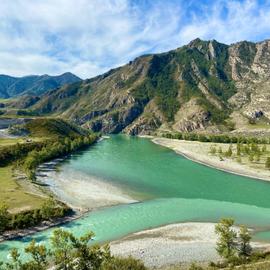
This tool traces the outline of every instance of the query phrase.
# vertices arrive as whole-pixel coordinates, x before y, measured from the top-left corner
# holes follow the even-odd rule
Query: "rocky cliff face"
[[[74,84],[69,85],[45,94],[31,109],[40,113],[56,114],[76,121],[80,124],[96,131],[111,133],[126,132],[130,134],[148,134],[155,130],[164,130],[208,132],[231,131],[235,125],[236,129],[244,128],[248,129],[250,124],[267,127],[270,117],[270,41],[267,40],[259,43],[241,42],[229,46],[215,41],[204,41],[197,39],[187,45],[166,53],[142,56],[126,65],[108,72],[100,76]]]

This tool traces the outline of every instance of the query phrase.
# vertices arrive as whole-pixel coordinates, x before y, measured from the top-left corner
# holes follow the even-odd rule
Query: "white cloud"
[[[137,56],[145,53],[166,51],[180,46],[199,36],[205,39],[216,39],[223,42],[229,43],[244,39],[255,40],[270,33],[270,9],[269,2],[262,7],[255,0],[237,1],[231,0],[227,1],[223,0],[215,1],[207,6],[199,5],[197,1],[187,1],[177,0],[165,1],[159,0],[155,1],[107,0],[13,0],[1,0],[0,19],[0,73],[15,75],[38,74],[58,74],[66,71],[70,71],[84,78],[88,78],[127,62]],[[192,10],[193,6],[199,6],[200,11]],[[227,16],[223,15],[224,7],[227,11]]]
[[[181,29],[179,34],[185,42],[187,42],[197,37],[205,39],[214,39],[229,44],[242,40],[259,41],[266,38],[270,38],[270,5],[269,1],[264,3],[266,5],[260,6],[256,0],[236,1],[227,1],[217,1],[213,6],[204,8],[204,16],[199,16],[198,14],[194,14],[192,21]],[[227,16],[223,16],[224,8],[227,12]]]

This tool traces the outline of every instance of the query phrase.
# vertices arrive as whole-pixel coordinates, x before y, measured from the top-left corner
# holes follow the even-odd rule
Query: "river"
[[[166,148],[157,145],[145,138],[131,137],[123,135],[115,135],[96,144],[88,149],[75,154],[61,163],[58,169],[60,175],[71,186],[76,177],[84,176],[83,182],[87,181],[87,177],[115,186],[126,194],[137,200],[138,202],[105,207],[90,212],[83,217],[62,226],[79,235],[91,230],[95,232],[95,241],[104,242],[120,238],[130,233],[171,223],[195,221],[206,222],[216,222],[223,217],[233,217],[238,224],[245,224],[255,229],[255,237],[265,240],[269,239],[267,231],[270,231],[270,182],[261,181],[227,173],[195,163]],[[18,240],[7,241],[0,244],[0,260],[6,260],[9,248],[16,247],[20,249],[34,238],[39,242],[47,243],[52,229]]]

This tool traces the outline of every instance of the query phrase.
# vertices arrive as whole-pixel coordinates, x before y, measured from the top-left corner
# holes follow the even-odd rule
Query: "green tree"
[[[215,155],[217,151],[216,152],[216,147],[215,146],[211,146],[210,149],[210,153],[213,155]]]
[[[219,147],[218,152],[220,155],[223,153],[222,149],[223,148]]]
[[[241,156],[238,156],[237,158],[237,162],[239,163],[243,163],[242,162]]]
[[[256,162],[260,162],[261,155],[259,151],[257,154],[256,152],[255,158]]]
[[[12,261],[7,263],[8,264],[6,264],[4,269],[7,270],[22,270],[22,264],[20,258],[20,254],[16,248],[13,248],[10,253],[10,256]]]
[[[100,246],[96,245],[90,246],[89,243],[93,238],[94,236],[95,235],[91,232],[87,234],[86,235],[79,238],[71,237],[71,240],[73,244],[74,252],[74,256],[73,265],[75,269],[86,270],[90,269],[95,270],[99,270],[103,262],[111,258],[111,256],[109,246],[104,246],[102,249]]]
[[[270,157],[267,157],[265,164],[265,167],[268,169],[270,169]]]
[[[61,270],[72,270],[72,263],[74,259],[72,255],[73,245],[71,239],[73,237],[71,233],[62,229],[56,229],[53,233],[52,238],[51,236],[51,241],[53,249],[53,258],[56,269]]]
[[[216,249],[219,255],[224,258],[228,260],[232,259],[235,255],[237,250],[237,234],[235,230],[233,229],[234,221],[234,220],[229,218],[227,219],[221,219],[220,223],[217,224],[215,228],[215,232],[218,234],[219,238],[217,242],[217,247]]]
[[[252,249],[251,245],[250,244],[251,237],[246,227],[242,225],[240,228],[239,237],[239,249],[238,253],[240,257],[247,258],[251,255]]]
[[[9,220],[10,214],[9,214],[7,205],[4,203],[0,203],[0,232],[4,231],[7,227]]]
[[[228,149],[225,153],[226,158],[227,157],[231,157],[233,152],[232,149],[232,145],[230,145]]]
[[[240,156],[241,154],[241,144],[239,143],[237,143],[237,156]]]
[[[46,200],[41,207],[40,212],[42,218],[45,219],[52,219],[50,218],[54,217],[55,211],[55,209],[57,205],[54,199],[52,198],[50,198]]]
[[[133,258],[132,257],[124,258],[120,258],[114,257],[109,260],[105,261],[102,265],[100,269],[103,270],[147,270],[147,269],[141,261]]]
[[[60,229],[54,231],[50,240],[52,248],[49,252],[44,245],[37,244],[34,240],[24,249],[31,256],[25,263],[20,260],[20,254],[17,249],[13,249],[10,254],[12,261],[8,263],[4,264],[0,262],[0,270],[43,270],[48,269],[48,262],[53,262],[54,266],[53,269],[58,270],[135,270],[145,270],[147,269],[141,261],[131,258],[120,258],[111,256],[108,244],[103,247],[96,245],[90,245],[90,242],[93,238],[94,234],[91,232],[84,236],[77,238],[70,232]]]

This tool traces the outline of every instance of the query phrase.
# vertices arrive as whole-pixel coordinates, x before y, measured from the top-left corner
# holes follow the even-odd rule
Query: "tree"
[[[242,162],[241,156],[238,156],[237,158],[237,162],[239,163],[243,163]]]
[[[131,258],[120,258],[112,256],[108,245],[101,247],[97,245],[90,245],[90,242],[93,238],[94,234],[91,232],[81,237],[77,238],[71,233],[62,229],[58,229],[54,231],[50,240],[52,248],[49,252],[46,247],[33,241],[24,249],[31,257],[25,262],[20,261],[20,254],[17,249],[13,249],[10,254],[12,261],[8,263],[4,264],[0,262],[0,270],[43,270],[48,269],[48,262],[54,262],[54,267],[51,269],[58,270],[145,270],[147,269],[141,261]]]
[[[240,156],[241,154],[241,144],[239,143],[237,143],[237,156]]]
[[[270,169],[270,157],[267,157],[265,164],[265,167],[268,169]]]
[[[28,170],[27,169],[26,174],[28,178],[31,182],[35,182],[36,180],[36,175],[35,170],[31,169],[32,170]]]
[[[147,270],[147,269],[141,261],[133,258],[131,257],[125,258],[121,258],[113,257],[109,260],[105,261],[102,265],[101,270]],[[201,268],[192,268],[195,270],[201,270]]]
[[[56,269],[63,270],[72,270],[72,265],[71,265],[73,260],[72,253],[73,247],[71,239],[73,235],[69,232],[62,229],[56,229],[53,233],[52,238],[51,236],[51,241],[53,249],[53,258],[56,268]]]
[[[261,158],[260,152],[258,152],[255,157],[256,162],[260,162],[260,158]]]
[[[101,269],[101,265],[106,261],[111,259],[111,256],[109,246],[101,247],[97,245],[89,245],[89,243],[93,238],[94,234],[91,232],[81,237],[77,238],[72,234],[63,230],[59,229],[53,232],[53,236],[51,240],[53,248],[54,259],[57,269],[66,270],[72,269],[89,270],[97,270]]]
[[[219,147],[218,152],[220,154],[224,153],[223,152],[221,147]]]
[[[216,147],[215,146],[211,146],[210,149],[210,153],[213,155],[217,154],[216,153]]]
[[[54,199],[52,198],[50,198],[46,200],[41,207],[40,212],[43,219],[49,219],[53,217],[55,213],[56,203]]]
[[[251,255],[252,249],[251,245],[250,244],[251,237],[246,227],[242,225],[240,228],[239,237],[239,250],[238,252],[239,256],[245,258],[245,259]]]
[[[6,264],[4,269],[13,270],[21,270],[22,268],[22,264],[20,260],[20,254],[16,248],[13,248],[10,253],[10,257],[11,255],[12,262]]]
[[[218,234],[219,238],[217,243],[217,247],[216,249],[219,255],[224,258],[228,260],[232,259],[235,255],[237,250],[237,235],[236,231],[232,228],[234,224],[234,220],[229,218],[227,219],[221,219],[220,223],[217,224],[215,228],[215,232]]]
[[[9,214],[7,205],[5,203],[1,203],[0,206],[0,232],[4,231],[7,227],[9,220],[9,215],[11,214]]]
[[[226,158],[227,157],[231,157],[233,152],[232,151],[232,145],[230,145],[228,149],[225,153]]]

